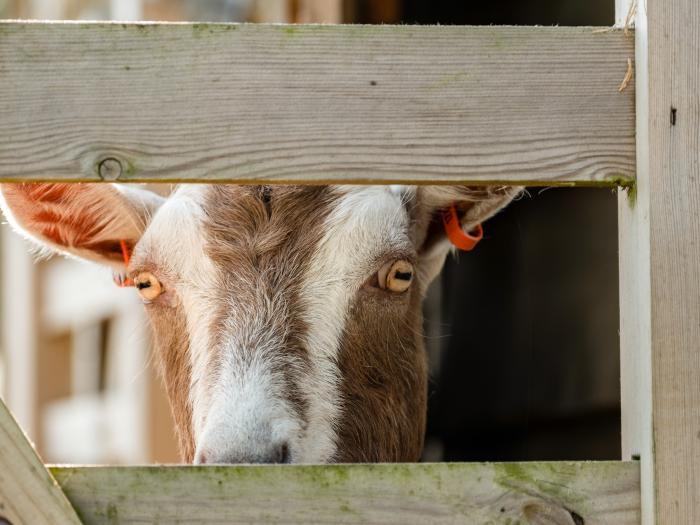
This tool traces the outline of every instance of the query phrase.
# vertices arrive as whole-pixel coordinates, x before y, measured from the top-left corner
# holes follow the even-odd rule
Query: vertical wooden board
[[[649,85],[649,178],[651,261],[652,390],[652,418],[655,467],[656,518],[659,523],[700,523],[700,3],[696,0],[649,0],[640,3],[641,15],[647,17]]]
[[[642,523],[653,524],[654,508],[654,467],[651,410],[651,308],[649,202],[648,78],[645,19],[641,19],[630,38],[636,38],[635,60],[637,149],[636,154],[637,180],[633,190],[618,193],[619,276],[620,296],[620,326],[622,459],[636,458],[640,460],[640,482]],[[623,24],[633,0],[616,0],[616,18],[619,24]]]
[[[630,202],[620,199],[623,429],[623,452],[641,456],[643,523],[700,523],[700,279],[700,97],[700,4],[695,0],[648,0],[638,2],[636,26],[637,100],[637,183],[635,199]]]
[[[79,525],[81,521],[53,477],[44,466],[39,457],[1,399],[0,401],[0,516],[8,520],[14,525]]]

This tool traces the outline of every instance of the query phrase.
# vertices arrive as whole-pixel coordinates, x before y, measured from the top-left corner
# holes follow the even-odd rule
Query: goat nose
[[[261,464],[290,463],[291,460],[288,443],[280,443],[269,447],[261,448],[257,450],[245,451],[226,450],[220,451],[209,451],[201,450],[196,454],[194,464]]]

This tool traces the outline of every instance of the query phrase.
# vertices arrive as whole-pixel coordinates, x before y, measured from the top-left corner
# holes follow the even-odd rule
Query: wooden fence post
[[[695,0],[639,0],[636,4],[636,80],[637,182],[635,190],[619,196],[622,411],[622,439],[623,459],[639,456],[641,463],[642,523],[700,523],[700,108],[700,4]],[[618,4],[618,21],[625,19],[627,8]]]
[[[72,506],[23,433],[0,398],[0,517],[14,525],[79,525],[81,522]]]

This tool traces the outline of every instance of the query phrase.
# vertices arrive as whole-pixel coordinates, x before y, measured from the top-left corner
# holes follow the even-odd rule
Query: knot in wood
[[[105,181],[115,181],[121,176],[122,172],[122,166],[120,161],[115,158],[111,157],[102,160],[99,164],[98,171],[100,178]]]

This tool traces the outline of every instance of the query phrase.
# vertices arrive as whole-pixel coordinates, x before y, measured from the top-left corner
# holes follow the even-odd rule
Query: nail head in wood
[[[102,180],[109,181],[113,181],[118,180],[122,173],[122,166],[119,160],[115,158],[110,157],[103,160],[99,163],[99,175]]]

